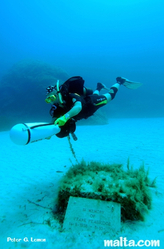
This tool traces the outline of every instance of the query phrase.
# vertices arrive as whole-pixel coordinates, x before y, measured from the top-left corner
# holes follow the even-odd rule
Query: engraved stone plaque
[[[111,232],[109,231],[115,232],[120,230],[121,220],[121,206],[119,203],[113,202],[90,199],[78,197],[70,197],[69,200],[66,212],[64,221],[63,228],[67,230],[71,230],[79,232],[81,231],[106,232]]]

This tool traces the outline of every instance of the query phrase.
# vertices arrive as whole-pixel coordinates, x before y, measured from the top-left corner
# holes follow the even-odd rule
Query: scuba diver
[[[56,136],[62,138],[68,136],[71,134],[74,140],[78,140],[77,139],[74,133],[76,129],[76,122],[82,119],[86,119],[91,116],[101,107],[107,104],[115,98],[116,94],[119,89],[120,85],[124,85],[126,87],[131,89],[135,89],[139,87],[141,83],[134,82],[122,77],[116,77],[116,82],[109,90],[103,83],[97,83],[97,87],[95,91],[84,86],[84,82],[83,78],[79,76],[75,76],[70,78],[61,85],[59,85],[59,79],[55,86],[50,86],[45,90],[47,90],[46,103],[50,103],[52,105],[50,111],[54,125],[58,125],[61,130]],[[107,93],[100,95],[100,90],[104,89],[108,91]]]

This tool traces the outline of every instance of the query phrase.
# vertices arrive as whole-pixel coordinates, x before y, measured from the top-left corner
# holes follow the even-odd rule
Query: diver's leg
[[[119,89],[120,85],[119,83],[115,83],[110,89],[108,93],[104,94],[103,94],[107,99],[107,103],[108,103],[115,98],[116,94]]]
[[[101,89],[104,88],[105,88],[105,86],[101,86],[103,85],[100,83],[97,84],[97,88],[96,90],[93,94],[93,95],[90,96],[92,101],[93,107],[93,113],[99,109],[101,107],[107,104],[113,99],[114,99],[115,96],[120,86],[120,84],[119,83],[115,83],[109,90],[109,92],[105,94],[99,95]],[[102,85],[98,85],[100,84],[101,84]]]
[[[97,87],[95,91],[94,90],[93,94],[99,95],[101,90],[104,89],[109,90],[105,85],[101,83],[97,83]]]
[[[95,95],[99,95],[101,93],[97,90],[96,90],[92,93]]]
[[[120,84],[119,83],[115,83],[109,90],[109,92],[105,94],[99,95],[99,93],[102,88],[100,89],[95,89],[97,90],[93,93],[94,94],[90,96],[92,105],[92,113],[95,113],[98,109],[107,104],[113,99],[114,99],[115,96],[120,86]]]
[[[92,95],[93,94],[93,90],[89,88],[85,87],[83,87],[83,95],[87,96],[88,95]]]
[[[84,86],[83,89],[83,94],[86,95],[93,95],[91,94],[99,95],[101,90],[104,89],[109,91],[109,94],[111,90],[116,84],[111,87],[110,89],[105,86],[107,85],[98,82],[97,85],[97,87],[95,91],[93,93],[93,90]],[[126,80],[125,78],[121,77],[117,77],[116,80],[118,84],[119,85],[123,84]],[[109,100],[109,101],[113,99],[114,97],[113,98]],[[108,92],[107,95],[108,97]]]

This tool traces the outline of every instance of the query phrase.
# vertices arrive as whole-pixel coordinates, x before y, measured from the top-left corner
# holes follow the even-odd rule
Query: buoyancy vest
[[[83,96],[84,81],[82,77],[80,76],[75,76],[68,79],[68,80],[63,83],[60,87],[60,92],[62,95],[63,99],[66,99],[67,98],[69,93],[75,93],[81,96],[82,94]]]

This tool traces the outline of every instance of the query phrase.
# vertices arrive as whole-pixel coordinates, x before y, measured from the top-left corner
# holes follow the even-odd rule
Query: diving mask
[[[47,96],[45,100],[46,102],[47,103],[52,103],[58,100],[59,100],[60,103],[63,104],[62,96],[60,92],[60,88],[59,81],[58,79],[57,82],[56,86],[48,86],[50,87],[46,88],[47,92]]]
[[[46,88],[47,92],[47,96],[45,100],[47,104],[48,103],[51,103],[55,101],[57,99],[56,96],[57,95],[56,86],[50,86]]]
[[[45,103],[51,103],[55,102],[55,101],[57,98],[54,94],[50,94],[50,95],[46,97],[45,101],[47,102]]]

